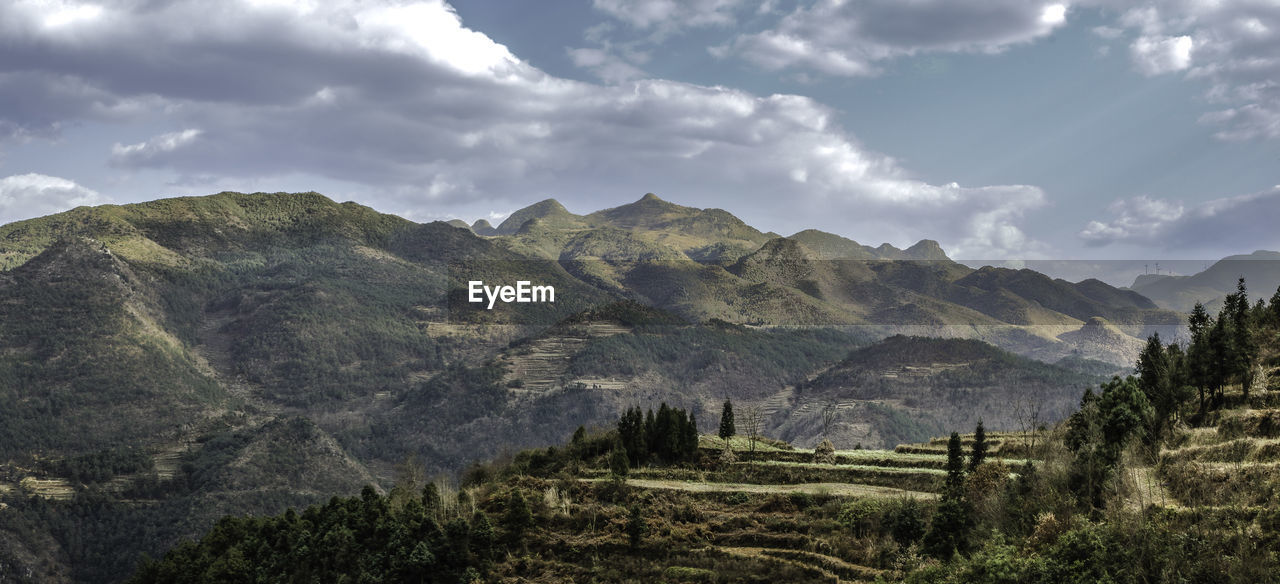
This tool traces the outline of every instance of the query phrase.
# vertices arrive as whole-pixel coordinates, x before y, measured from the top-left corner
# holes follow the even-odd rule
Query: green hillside
[[[761,436],[751,407],[725,402],[718,435],[689,436],[684,410],[662,404],[656,413],[630,409],[611,427],[589,433],[580,427],[566,444],[470,467],[456,490],[448,483],[426,484],[407,472],[388,496],[367,488],[359,496],[270,517],[223,520],[200,542],[185,544],[139,569],[131,582],[225,581],[230,578],[458,581],[929,582],[1273,582],[1280,571],[1280,504],[1275,487],[1280,435],[1279,388],[1225,361],[1207,365],[1205,379],[1183,367],[1207,350],[1240,357],[1267,374],[1280,372],[1280,305],[1250,308],[1245,299],[1228,297],[1227,308],[1213,319],[1241,332],[1236,341],[1198,336],[1186,350],[1151,339],[1137,365],[1139,377],[1116,378],[1084,391],[1079,407],[1065,422],[990,433],[980,421],[972,432],[932,438],[886,450],[836,450],[828,440],[808,450]],[[824,376],[907,363],[940,365],[982,362],[1028,370],[1024,378],[1061,376],[1057,367],[1031,365],[978,342],[899,337],[856,350]],[[1206,400],[1193,392],[1216,377],[1227,382]]]
[[[1066,324],[1046,333],[946,299],[973,270],[934,256],[936,246],[926,241],[905,251],[927,260],[825,261],[796,241],[757,231],[723,210],[686,208],[649,196],[634,204],[575,217],[553,201],[536,205],[510,235],[482,235],[444,222],[420,224],[313,193],[223,194],[86,208],[0,227],[0,569],[39,581],[116,582],[125,577],[144,553],[157,556],[183,538],[196,538],[226,514],[271,514],[355,493],[367,483],[386,493],[409,460],[433,477],[522,448],[560,444],[570,427],[611,424],[623,409],[667,402],[686,408],[703,428],[714,427],[720,404],[729,397],[757,416],[761,431],[809,447],[823,432],[823,408],[835,401],[834,436],[847,448],[915,441],[982,416],[996,429],[1014,430],[1010,392],[1053,400],[1081,375],[1000,356],[947,361],[941,370],[907,361],[887,367],[924,368],[920,384],[890,382],[884,371],[858,370],[849,357],[902,329],[995,341],[1051,361],[1076,354],[1077,370],[1094,371],[1116,341],[1142,344],[1129,335],[1169,316],[1102,288],[1070,295],[1071,285],[1051,280],[1041,295],[1004,282],[988,293],[979,281],[965,286],[976,296],[992,293],[1011,305]],[[467,282],[477,279],[500,285],[526,279],[557,288],[555,303],[479,307],[467,301]],[[1074,311],[1126,317],[1100,334],[1040,302],[1056,295],[1071,298]],[[833,472],[780,466],[759,473],[882,481],[863,468]],[[887,395],[868,397],[829,383],[841,373]],[[723,480],[750,486],[761,482],[736,470]],[[1046,423],[1066,409],[1045,409]]]

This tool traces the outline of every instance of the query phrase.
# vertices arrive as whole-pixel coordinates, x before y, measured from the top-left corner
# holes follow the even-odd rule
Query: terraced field
[[[1182,431],[1179,436],[1180,447],[1162,449],[1153,471],[1161,488],[1167,492],[1171,507],[1220,507],[1227,506],[1254,511],[1280,504],[1277,486],[1280,482],[1280,409],[1266,407],[1256,409],[1245,408],[1221,412],[1216,426]],[[1259,396],[1260,402],[1270,396]]]
[[[580,383],[587,387],[603,389],[623,389],[626,383],[611,379],[579,379],[569,380],[564,377],[572,356],[592,339],[630,332],[628,327],[605,322],[595,322],[584,325],[579,325],[563,332],[536,339],[523,346],[509,350],[499,358],[505,364],[507,372],[503,382],[519,381],[519,387],[509,386],[514,395],[534,395],[575,383]]]
[[[734,493],[779,494],[803,493],[811,495],[827,495],[839,497],[857,497],[890,498],[904,497],[916,499],[933,499],[938,497],[935,493],[930,493],[855,483],[757,484],[645,479],[626,479],[629,486],[647,489],[665,489],[703,493]]]
[[[946,450],[933,444],[910,445],[927,452],[902,452],[891,450],[837,450],[834,463],[816,462],[814,451],[771,440],[752,442],[739,436],[728,442],[732,455],[726,455],[725,441],[713,436],[700,436],[703,462],[695,466],[633,468],[624,481],[617,481],[606,468],[579,469],[577,482],[597,494],[624,487],[631,501],[641,501],[651,511],[650,530],[665,538],[696,546],[707,557],[772,563],[793,570],[807,581],[832,582],[870,582],[882,578],[894,579],[902,576],[873,554],[878,545],[853,538],[843,512],[850,508],[888,509],[917,502],[929,504],[940,496],[945,480]],[[666,581],[705,581],[696,563],[676,564],[663,576]],[[1023,458],[1007,458],[1003,461],[1015,469],[1027,461]],[[1005,442],[1018,439],[997,434]]]

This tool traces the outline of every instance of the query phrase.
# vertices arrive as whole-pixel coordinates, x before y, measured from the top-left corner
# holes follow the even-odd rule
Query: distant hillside
[[[920,260],[950,260],[937,242],[930,240],[923,240],[903,251],[887,243],[875,248],[863,245],[841,236],[813,229],[809,229],[793,234],[787,238],[798,242],[814,252],[816,258],[826,260],[845,259]]]
[[[1099,382],[1102,377],[1014,355],[989,344],[974,340],[895,336],[853,351],[843,360],[797,388],[789,398],[793,403],[809,405],[792,409],[779,426],[776,434],[798,444],[812,444],[820,440],[822,408],[830,406],[836,414],[832,440],[842,445],[857,444],[872,448],[888,448],[900,442],[919,441],[923,436],[944,434],[947,428],[971,427],[982,419],[988,426],[1011,430],[1024,427],[1036,420],[1058,420],[1070,413],[1084,388]]]
[[[1137,277],[1130,288],[1155,302],[1162,307],[1188,313],[1197,301],[1203,303],[1210,312],[1216,312],[1225,296],[1235,291],[1238,278],[1243,277],[1247,280],[1251,301],[1266,300],[1280,288],[1280,252],[1258,250],[1248,255],[1237,255],[1224,258],[1203,271],[1190,276],[1165,276],[1145,275]]]

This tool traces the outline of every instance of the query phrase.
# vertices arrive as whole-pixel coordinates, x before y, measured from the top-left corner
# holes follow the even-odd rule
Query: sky
[[[1034,0],[634,0],[460,1],[118,0],[114,1],[8,0],[0,3],[0,223],[91,205],[234,191],[314,191],[420,221],[485,218],[495,224],[516,209],[553,197],[578,214],[629,203],[650,191],[675,204],[726,209],[761,230],[787,234],[814,227],[872,245],[937,239],[951,257],[996,260],[1201,260],[1280,245],[1280,0]]]

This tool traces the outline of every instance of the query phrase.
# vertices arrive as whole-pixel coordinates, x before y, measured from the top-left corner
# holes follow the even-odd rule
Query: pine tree
[[[1212,353],[1209,340],[1209,331],[1214,328],[1215,324],[1212,318],[1201,303],[1197,302],[1194,306],[1188,318],[1188,324],[1191,337],[1191,342],[1187,351],[1187,370],[1189,382],[1198,390],[1198,411],[1203,413],[1207,407],[1206,392],[1210,386]]]
[[[438,519],[442,508],[442,503],[438,488],[435,483],[429,483],[423,488],[422,501],[425,514],[429,517]]]
[[[971,472],[984,462],[987,454],[988,446],[986,442],[983,422],[979,420],[975,429],[975,435],[968,467]]]
[[[1211,405],[1218,406],[1222,403],[1224,390],[1233,371],[1234,353],[1231,346],[1233,337],[1228,327],[1229,319],[1226,314],[1220,314],[1213,327],[1208,334],[1208,345],[1209,349],[1208,364],[1208,387],[1211,397]]]
[[[967,546],[971,523],[968,503],[965,498],[964,487],[964,462],[960,437],[953,431],[948,442],[947,479],[942,498],[923,542],[924,552],[940,559],[948,559],[959,550],[964,550]]]
[[[1162,435],[1165,427],[1169,424],[1178,405],[1172,377],[1172,363],[1161,341],[1158,333],[1153,333],[1138,358],[1135,369],[1138,375],[1139,387],[1155,410],[1151,425],[1147,430],[1147,438],[1153,445]]]
[[[446,539],[447,545],[443,559],[446,565],[459,572],[471,562],[470,549],[471,526],[464,517],[456,517],[445,526]]]
[[[629,471],[629,465],[627,452],[624,446],[619,441],[615,446],[610,455],[610,468],[613,475],[620,478],[625,477]]]
[[[641,509],[639,505],[633,505],[630,510],[626,528],[631,548],[634,549],[638,547],[643,537],[648,530],[648,526]]]
[[[946,465],[947,476],[945,486],[946,494],[950,494],[954,492],[958,493],[963,491],[964,475],[964,458],[962,450],[961,440],[957,432],[952,432],[948,444],[948,457]]]
[[[727,441],[736,434],[734,422],[734,416],[731,401],[726,399],[723,405],[718,436],[724,440]]]
[[[496,540],[495,529],[485,513],[477,511],[472,518],[471,527],[471,550],[473,555],[482,562],[487,563],[492,559]]]
[[[1257,358],[1258,348],[1253,339],[1253,328],[1250,315],[1245,279],[1241,276],[1238,281],[1235,301],[1231,306],[1232,331],[1233,335],[1232,342],[1234,353],[1232,363],[1232,368],[1242,387],[1244,400],[1248,400],[1250,387],[1253,381],[1253,365]]]
[[[1267,309],[1267,314],[1266,318],[1271,327],[1280,327],[1280,286],[1277,290],[1270,299]]]
[[[638,406],[625,411],[618,424],[619,438],[625,451],[629,458],[630,467],[639,467],[647,461],[649,449],[647,444],[646,421]]]
[[[512,543],[521,542],[525,531],[533,525],[533,516],[521,490],[517,488],[513,490],[508,500],[502,523],[503,527]]]
[[[698,448],[698,432],[696,419],[692,411],[687,412],[687,420],[683,427],[682,446],[681,458],[685,460],[691,460],[696,456]]]

